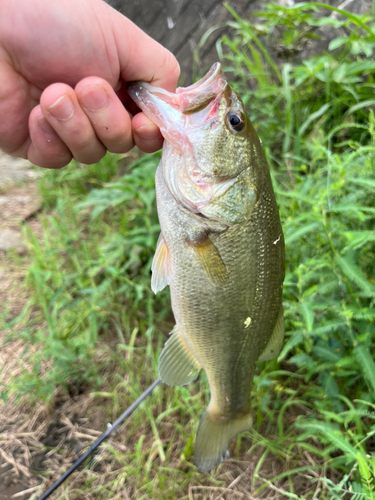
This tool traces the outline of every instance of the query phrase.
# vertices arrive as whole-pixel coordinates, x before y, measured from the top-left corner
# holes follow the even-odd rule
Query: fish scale
[[[227,457],[230,442],[236,434],[250,429],[252,421],[250,399],[252,381],[257,361],[271,359],[277,356],[283,341],[282,285],[284,277],[284,239],[267,164],[261,146],[240,99],[226,82],[220,65],[216,63],[201,81],[185,89],[178,89],[175,95],[141,82],[132,83],[128,91],[137,104],[160,128],[165,138],[162,160],[156,172],[156,194],[161,233],[154,259],[152,285],[154,291],[160,291],[167,283],[170,287],[172,306],[176,324],[160,356],[159,373],[162,380],[169,385],[184,385],[193,380],[202,368],[206,373],[211,393],[209,406],[201,418],[196,438],[194,460],[199,470],[206,472]]]

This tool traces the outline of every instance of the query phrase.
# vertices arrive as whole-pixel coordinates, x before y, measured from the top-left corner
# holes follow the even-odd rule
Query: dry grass
[[[264,457],[265,448],[259,445],[250,456],[247,452],[254,443],[251,434],[242,438],[240,452],[232,442],[231,454],[235,459],[227,460],[208,475],[200,475],[192,464],[192,457],[183,455],[187,438],[175,430],[176,423],[194,430],[197,423],[181,410],[167,419],[157,422],[158,414],[169,407],[176,391],[171,388],[161,387],[135,416],[127,421],[116,435],[98,449],[89,466],[75,472],[52,498],[56,499],[67,490],[71,499],[120,498],[145,498],[141,476],[147,469],[147,482],[160,490],[160,476],[164,477],[164,492],[155,493],[155,498],[180,498],[199,500],[259,499],[278,500],[299,497],[289,495],[290,485],[286,476],[270,483],[269,481],[291,468],[306,467],[306,475],[316,480],[314,488],[320,488],[319,474],[316,470],[316,458],[301,452],[298,460],[290,463],[286,453],[283,458],[270,454]],[[5,403],[0,401],[0,471],[1,499],[12,498],[24,500],[37,497],[64,473],[104,430],[109,416],[114,419],[134,398],[134,391],[129,389],[134,382],[122,368],[109,363],[104,374],[103,396],[92,396],[88,387],[77,388],[70,395],[57,388],[48,405],[31,401],[26,397],[20,402],[13,396]],[[24,282],[29,263],[27,250],[21,255],[14,253],[1,254],[2,284],[0,291],[0,303],[6,304],[7,320],[19,316],[28,299],[28,290]],[[12,189],[13,201],[2,214],[2,225],[18,229],[25,221],[37,237],[42,235],[41,223],[38,217],[39,202],[34,200],[35,186]],[[13,340],[6,342],[8,332],[4,329],[0,334],[0,363],[3,383],[9,383],[23,371],[31,369],[23,358],[23,351],[37,348],[12,335]],[[295,495],[308,498],[312,492],[312,482],[300,475],[294,485]],[[108,345],[102,341],[98,346],[98,353],[116,349],[113,338]],[[16,200],[21,198],[31,193],[32,207],[25,203],[17,206]],[[199,401],[201,391],[199,385],[192,387],[190,393]],[[133,356],[129,350],[124,352],[124,361],[131,362]],[[135,345],[138,350],[145,346],[137,337]],[[40,377],[50,368],[46,365],[40,368]],[[123,381],[114,388],[113,381],[116,377]],[[30,310],[24,322],[37,314]],[[149,381],[138,379],[138,384],[145,386]],[[147,493],[147,498],[152,498],[152,494]],[[141,439],[142,445],[136,448]]]
[[[41,204],[41,200],[36,184],[29,184],[26,186],[11,187],[6,193],[0,197],[0,206],[1,210],[0,215],[0,229],[20,229],[20,224],[30,219],[40,210]]]
[[[236,444],[232,443],[231,454],[236,458],[225,461],[211,475],[201,475],[192,469],[191,457],[186,460],[180,455],[185,445],[184,438],[171,431],[173,426],[163,422],[158,425],[159,438],[163,448],[171,448],[171,457],[167,461],[161,456],[152,430],[147,419],[141,417],[144,423],[135,428],[131,419],[124,424],[117,435],[113,435],[108,442],[98,449],[90,466],[75,472],[52,498],[57,499],[64,492],[70,491],[69,499],[90,499],[103,498],[98,494],[103,486],[116,482],[115,495],[107,498],[142,498],[142,493],[139,489],[139,478],[134,473],[134,453],[137,442],[144,435],[142,450],[146,451],[137,458],[142,461],[140,470],[150,467],[149,481],[155,481],[159,473],[166,467],[177,472],[177,478],[187,474],[184,489],[178,484],[175,498],[185,498],[191,500],[234,500],[238,499],[259,500],[283,500],[289,498],[311,498],[313,492],[311,478],[315,479],[315,491],[320,489],[320,471],[316,469],[317,459],[301,449],[299,461],[289,462],[268,454],[258,471],[258,465],[265,450],[259,447],[251,456],[246,452],[254,443],[249,436],[243,438],[239,455]],[[41,489],[35,490],[39,494],[60,477],[81,454],[85,452],[104,429],[108,412],[108,401],[101,397],[92,397],[89,392],[72,397],[58,390],[49,405],[24,403],[16,404],[11,400],[0,405],[1,473],[0,479],[5,486],[16,486],[16,491],[31,490],[41,485]],[[274,478],[286,471],[288,467],[306,467],[305,475],[298,476],[294,482],[295,496],[290,496],[290,486],[286,477],[270,482]],[[18,365],[13,360],[8,366],[9,374],[14,374],[14,367]],[[162,398],[173,389],[161,387]],[[172,489],[174,485],[169,481],[165,488]],[[155,413],[155,404],[150,407]],[[263,491],[257,491],[264,485]]]

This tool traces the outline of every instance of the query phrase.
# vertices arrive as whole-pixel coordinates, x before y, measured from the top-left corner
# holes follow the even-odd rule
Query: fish
[[[131,82],[127,87],[129,95],[139,108],[160,128],[164,141],[161,160],[155,175],[157,208],[161,230],[152,265],[151,288],[156,294],[169,285],[175,325],[160,355],[159,362],[159,376],[164,383],[173,386],[185,385],[196,379],[201,369],[205,370],[211,394],[209,405],[200,420],[194,447],[194,462],[199,471],[207,472],[228,457],[230,441],[238,434],[252,429],[251,388],[257,361],[265,361],[277,357],[282,347],[284,332],[282,289],[285,272],[284,239],[268,165],[259,140],[241,99],[226,80],[220,63],[215,63],[203,78],[186,88],[178,88],[174,94],[145,82]]]

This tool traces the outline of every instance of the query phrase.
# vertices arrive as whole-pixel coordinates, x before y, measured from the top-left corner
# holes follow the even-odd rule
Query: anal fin
[[[276,358],[279,354],[281,350],[283,342],[285,329],[284,328],[283,307],[281,306],[279,314],[272,334],[270,338],[266,347],[258,359],[258,361],[267,361]]]
[[[172,386],[177,386],[186,385],[195,379],[198,375],[200,366],[189,349],[182,335],[175,326],[171,334],[171,336],[166,343],[159,358],[159,375],[163,382]]]

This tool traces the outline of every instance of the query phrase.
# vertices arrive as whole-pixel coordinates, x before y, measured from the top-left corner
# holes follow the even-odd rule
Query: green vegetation
[[[277,480],[284,479],[282,498],[375,500],[375,120],[373,115],[375,79],[375,19],[369,14],[358,16],[310,2],[289,8],[272,5],[248,22],[233,12],[233,34],[220,39],[217,48],[226,72],[237,75],[234,87],[244,99],[262,142],[270,165],[286,240],[286,277],[284,291],[286,342],[278,360],[260,365],[253,389],[254,430],[238,438],[231,449],[233,458],[259,457],[249,480],[255,498]],[[3,389],[3,399],[14,393],[33,393],[36,398],[50,399],[57,385],[71,391],[85,383],[110,402],[108,418],[113,419],[156,377],[158,353],[173,323],[167,292],[154,297],[150,289],[150,266],[159,230],[156,216],[153,177],[160,155],[144,156],[128,167],[111,154],[89,169],[73,163],[64,170],[48,172],[39,183],[45,206],[43,238],[39,240],[29,232],[33,262],[27,278],[33,295],[22,315],[10,324],[25,340],[39,347],[24,354],[32,369]],[[188,498],[187,486],[203,480],[191,463],[193,437],[209,392],[203,375],[198,382],[185,388],[159,388],[145,406],[127,424],[128,453],[111,452],[117,468],[104,474],[87,471],[83,492],[102,499],[114,498],[126,482],[133,490],[133,498]],[[307,55],[310,41],[324,36],[328,29],[331,39],[328,50],[318,55]],[[281,474],[264,479],[259,470],[271,457],[284,465]],[[204,478],[205,484],[219,487],[226,483],[220,468]],[[302,455],[311,457],[310,465],[300,466]],[[80,498],[82,490],[72,490],[68,498]],[[274,62],[276,54],[286,61],[279,66]],[[301,476],[308,485],[300,486]]]
[[[155,206],[154,173],[156,156],[145,157],[128,168],[125,176],[118,176],[119,158],[109,154],[98,164],[88,167],[74,163],[60,171],[49,171],[39,182],[45,205],[45,216],[43,220],[43,238],[40,242],[32,233],[28,232],[33,259],[28,275],[28,283],[35,292],[22,316],[25,329],[19,335],[29,342],[37,344],[41,347],[28,357],[35,369],[32,373],[25,372],[24,377],[15,380],[10,392],[31,393],[48,401],[58,384],[74,391],[73,385],[87,383],[99,387],[102,382],[100,365],[109,361],[96,348],[99,336],[108,330],[115,331],[120,344],[128,345],[131,332],[136,328],[151,337],[154,326],[154,315],[158,312],[160,326],[165,315],[169,313],[167,295],[154,298],[149,285],[151,262],[159,231]],[[29,317],[35,306],[42,316]],[[41,371],[46,360],[51,362],[45,372]],[[53,217],[47,215],[53,206]],[[117,180],[108,182],[114,176]]]

